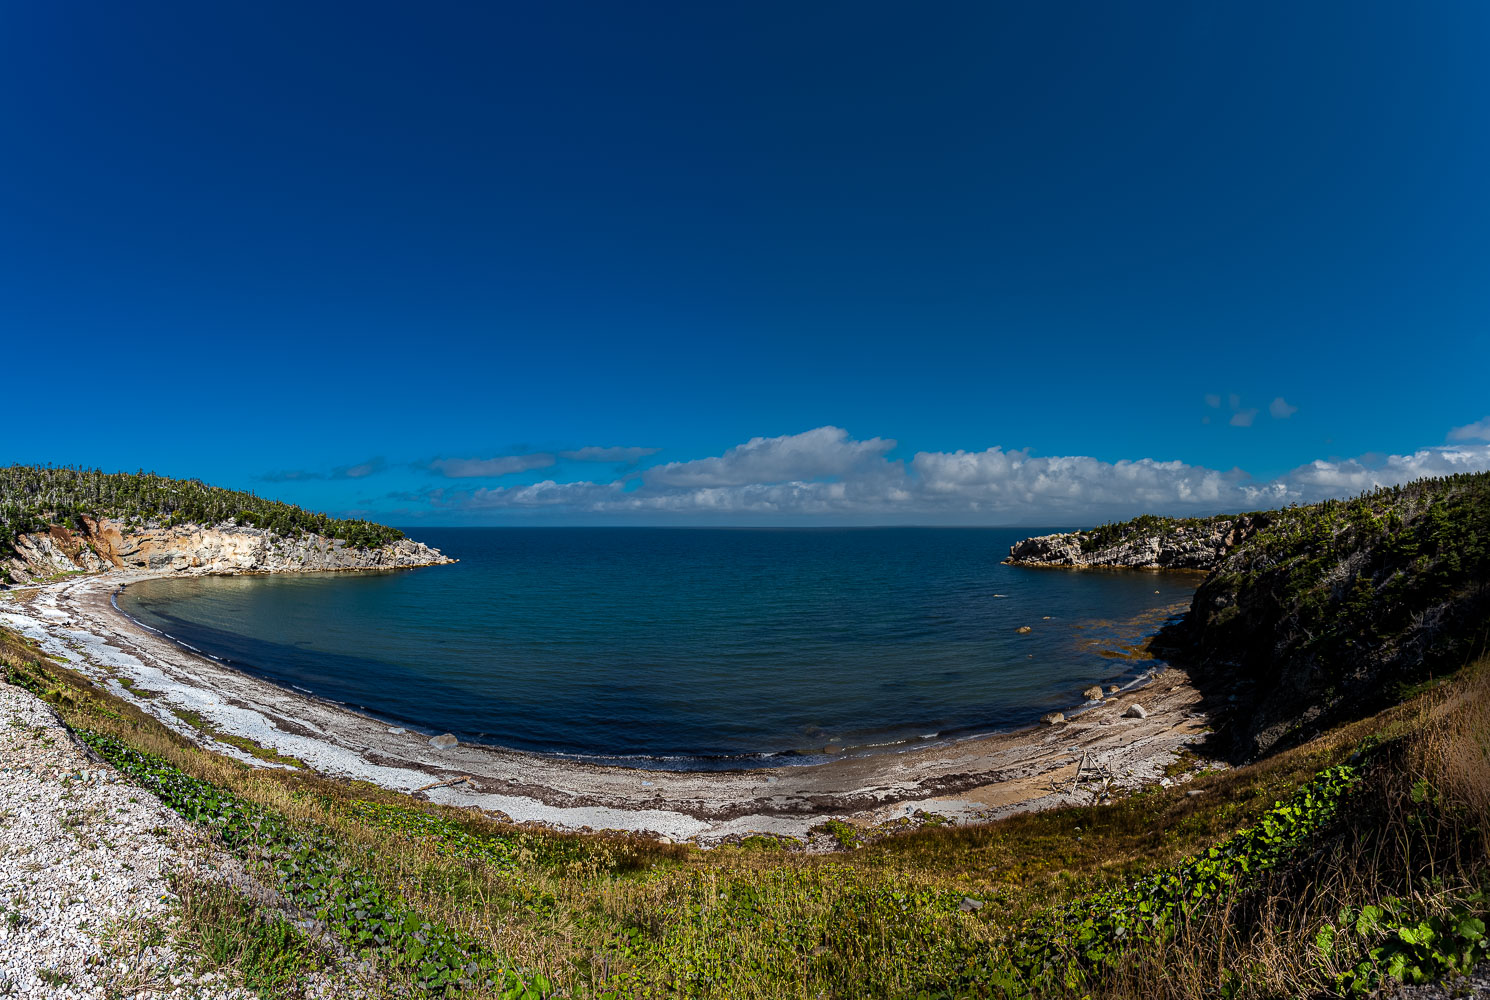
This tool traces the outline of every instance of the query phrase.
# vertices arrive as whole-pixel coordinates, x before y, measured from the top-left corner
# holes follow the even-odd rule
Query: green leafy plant
[[[1408,984],[1423,984],[1466,973],[1490,956],[1490,944],[1485,919],[1490,906],[1490,897],[1480,892],[1459,901],[1445,912],[1426,914],[1423,903],[1390,896],[1375,904],[1341,910],[1338,926],[1328,923],[1318,933],[1314,941],[1322,959],[1337,959],[1346,954],[1359,957],[1349,969],[1335,976],[1335,984],[1341,993],[1362,994],[1374,991],[1386,977]]]
[[[84,730],[77,735],[123,773],[152,792],[184,818],[211,828],[229,845],[255,856],[276,875],[287,898],[315,912],[353,952],[370,955],[410,974],[416,987],[428,993],[442,993],[477,985],[498,991],[506,1000],[537,1000],[552,994],[552,987],[543,975],[523,975],[494,954],[464,939],[444,924],[427,920],[372,876],[342,861],[335,836],[325,831],[294,826],[282,816],[181,771],[162,758],[131,747],[110,735]]]
[[[1030,921],[1004,939],[1004,948],[994,956],[976,958],[964,970],[959,982],[1006,981],[1034,994],[1056,986],[1075,987],[1103,968],[1116,966],[1135,949],[1171,941],[1181,924],[1213,908],[1294,853],[1333,821],[1343,800],[1361,778],[1359,767],[1347,764],[1328,768],[1286,802],[1278,802],[1257,824],[1177,866],[1155,872],[1131,884],[1091,896]]]

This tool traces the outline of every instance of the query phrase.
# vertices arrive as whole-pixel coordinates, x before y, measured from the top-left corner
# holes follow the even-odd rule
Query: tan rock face
[[[455,562],[437,550],[406,538],[371,549],[355,549],[340,540],[307,533],[291,539],[266,530],[228,524],[215,526],[183,525],[172,527],[132,525],[112,519],[85,520],[85,531],[75,532],[55,526],[50,532],[22,535],[16,541],[16,555],[0,563],[13,580],[37,580],[68,572],[95,572],[109,568],[152,570],[184,575],[228,574],[401,568]]]
[[[28,578],[45,579],[59,574],[83,571],[94,572],[107,568],[108,564],[89,546],[65,529],[56,528],[51,531],[34,533],[20,536],[16,539],[16,554],[7,563],[24,569],[24,576]],[[0,569],[5,568],[6,564],[0,564]]]

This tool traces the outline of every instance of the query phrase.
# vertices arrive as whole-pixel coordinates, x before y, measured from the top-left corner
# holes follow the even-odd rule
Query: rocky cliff
[[[1375,711],[1423,680],[1456,670],[1485,650],[1490,639],[1490,473],[1436,479],[1385,489],[1347,501],[1333,501],[1276,512],[1270,524],[1230,550],[1200,586],[1184,619],[1164,631],[1156,642],[1170,658],[1185,664],[1200,684],[1225,693],[1224,748],[1237,759],[1249,759],[1298,742],[1334,724]]]
[[[374,547],[359,548],[342,541],[307,532],[292,537],[257,528],[228,524],[214,526],[184,525],[166,527],[105,519],[82,518],[80,531],[54,525],[48,531],[22,534],[15,539],[13,553],[0,560],[0,580],[7,576],[14,581],[44,580],[63,573],[98,572],[112,568],[156,571],[186,575],[385,569],[441,564],[455,562],[429,546],[405,538]]]
[[[1008,562],[1016,565],[1208,570],[1185,617],[1155,638],[1155,650],[1187,668],[1222,723],[1218,749],[1237,760],[1250,759],[1297,743],[1333,725],[1378,710],[1418,682],[1457,669],[1490,646],[1490,473],[1446,477],[1381,489],[1356,498],[1259,513],[1201,519],[1144,517],[1087,531],[1028,538],[1012,547]]]
[[[1146,517],[1093,530],[1038,536],[1022,540],[1011,547],[1007,562],[1015,565],[1056,567],[1212,570],[1228,552],[1268,523],[1268,513],[1197,519]]]

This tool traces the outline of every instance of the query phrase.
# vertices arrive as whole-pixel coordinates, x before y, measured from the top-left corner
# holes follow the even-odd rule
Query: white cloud
[[[550,453],[532,453],[528,454],[499,456],[485,459],[435,459],[426,464],[427,468],[449,478],[496,477],[553,466],[556,458]]]
[[[643,474],[648,486],[707,488],[808,480],[839,476],[873,467],[883,455],[895,447],[896,441],[877,438],[861,441],[853,441],[842,428],[826,426],[799,434],[768,438],[758,437],[728,450],[722,456],[685,462],[674,462],[651,468]]]
[[[1211,408],[1219,408],[1221,404],[1221,398],[1218,394],[1210,393],[1204,397],[1206,405]]]
[[[1282,396],[1276,398],[1270,403],[1268,408],[1271,416],[1278,419],[1285,419],[1291,416],[1298,411],[1298,407],[1288,404]]]
[[[802,434],[751,440],[716,457],[655,467],[636,480],[560,482],[459,491],[438,491],[430,496],[435,506],[468,510],[551,509],[604,515],[747,516],[1002,524],[1090,523],[1148,512],[1176,514],[1249,510],[1351,495],[1368,489],[1435,475],[1490,470],[1490,444],[1428,448],[1410,454],[1310,462],[1272,480],[1255,481],[1239,470],[1224,471],[1180,462],[1143,459],[1109,462],[1086,456],[1033,456],[1025,451],[994,447],[982,451],[918,452],[907,463],[886,457],[895,442],[884,439],[854,440],[838,427],[822,427]]]
[[[1284,477],[1291,491],[1300,497],[1312,500],[1351,495],[1381,486],[1400,484],[1420,478],[1490,470],[1490,446],[1472,446],[1422,449],[1409,455],[1390,455],[1377,462],[1355,459],[1338,462],[1314,461],[1296,469]]]
[[[944,506],[976,505],[983,510],[1047,510],[1073,513],[1085,507],[1102,507],[1119,504],[1155,505],[1209,503],[1221,500],[1227,484],[1220,472],[1175,461],[1161,462],[1148,459],[1110,463],[1083,456],[1033,458],[1024,452],[1007,452],[994,448],[980,453],[917,453],[910,466],[919,477],[918,493],[924,498],[937,500]]]
[[[1259,411],[1255,408],[1248,409],[1239,411],[1233,414],[1229,422],[1231,426],[1242,427],[1251,427]]]
[[[1229,395],[1228,400],[1230,409],[1235,410],[1239,409],[1241,404],[1241,399],[1239,395],[1235,393]]]
[[[380,456],[354,465],[335,467],[329,475],[319,471],[309,470],[284,470],[266,473],[257,478],[271,482],[301,481],[329,479],[340,480],[365,478],[383,471],[387,466],[386,460]]]
[[[1476,440],[1485,440],[1490,441],[1490,415],[1480,420],[1463,426],[1453,428],[1447,435],[1448,439],[1453,441]]]
[[[588,482],[559,483],[552,480],[524,486],[481,488],[466,494],[447,494],[440,498],[440,505],[467,508],[547,507],[563,506],[596,509],[619,492],[619,484],[603,484]]]
[[[559,452],[559,457],[570,460],[584,462],[606,462],[626,464],[633,464],[658,452],[658,448],[628,447],[601,447],[590,446],[581,448]]]

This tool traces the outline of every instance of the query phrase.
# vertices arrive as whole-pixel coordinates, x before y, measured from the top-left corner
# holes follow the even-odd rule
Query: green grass
[[[1049,996],[1272,996],[1305,990],[1364,991],[1385,980],[1450,970],[1477,956],[1486,846],[1464,832],[1487,827],[1470,778],[1485,768],[1483,719],[1436,737],[1450,723],[1424,720],[1474,690],[1458,680],[1425,691],[1417,702],[1357,723],[1251,766],[1199,774],[1183,790],[1152,787],[1107,806],[1055,810],[978,826],[929,828],[869,839],[848,824],[830,828],[844,849],[824,857],[764,835],[709,852],[622,836],[571,836],[521,828],[357,783],[332,781],[308,771],[256,770],[188,745],[165,728],[59,665],[8,656],[11,677],[44,694],[93,747],[188,818],[214,830],[227,849],[252,862],[265,884],[324,921],[334,942],[375,963],[391,987],[477,996],[554,993],[574,997]],[[259,988],[303,974],[326,956],[273,922],[245,927],[241,907],[226,897],[195,913],[187,926],[227,926],[217,947]],[[1380,864],[1352,851],[1369,844]]]
[[[75,570],[73,571],[65,571],[52,574],[47,577],[41,582],[46,583],[53,583],[80,576],[88,575],[89,571],[85,570]]]
[[[48,985],[60,988],[72,984],[72,975],[47,968],[37,969],[37,978]]]
[[[197,959],[200,971],[228,970],[247,989],[266,999],[291,995],[317,971],[329,965],[332,957],[327,947],[316,944],[278,912],[268,911],[225,883],[178,872],[171,885],[181,903],[177,921],[190,954]]]
[[[222,744],[229,745],[241,750],[262,761],[297,768],[305,768],[304,762],[292,756],[282,754],[247,738],[224,731],[195,711],[173,706],[166,706],[171,713],[206,736]],[[129,690],[137,694],[142,693],[131,686]]]
[[[79,730],[79,737],[122,773],[149,790],[184,818],[210,827],[230,847],[252,858],[288,899],[325,921],[342,944],[353,952],[376,958],[410,977],[414,987],[425,992],[481,988],[504,995],[550,992],[542,976],[523,977],[500,958],[441,922],[427,919],[400,897],[399,891],[342,849],[333,830],[319,824],[289,821],[283,814],[208,782],[190,776],[162,757],[132,748],[118,738],[89,730]]]
[[[159,696],[160,692],[140,687],[127,677],[116,677],[116,679],[122,687],[137,697],[148,700]]]

